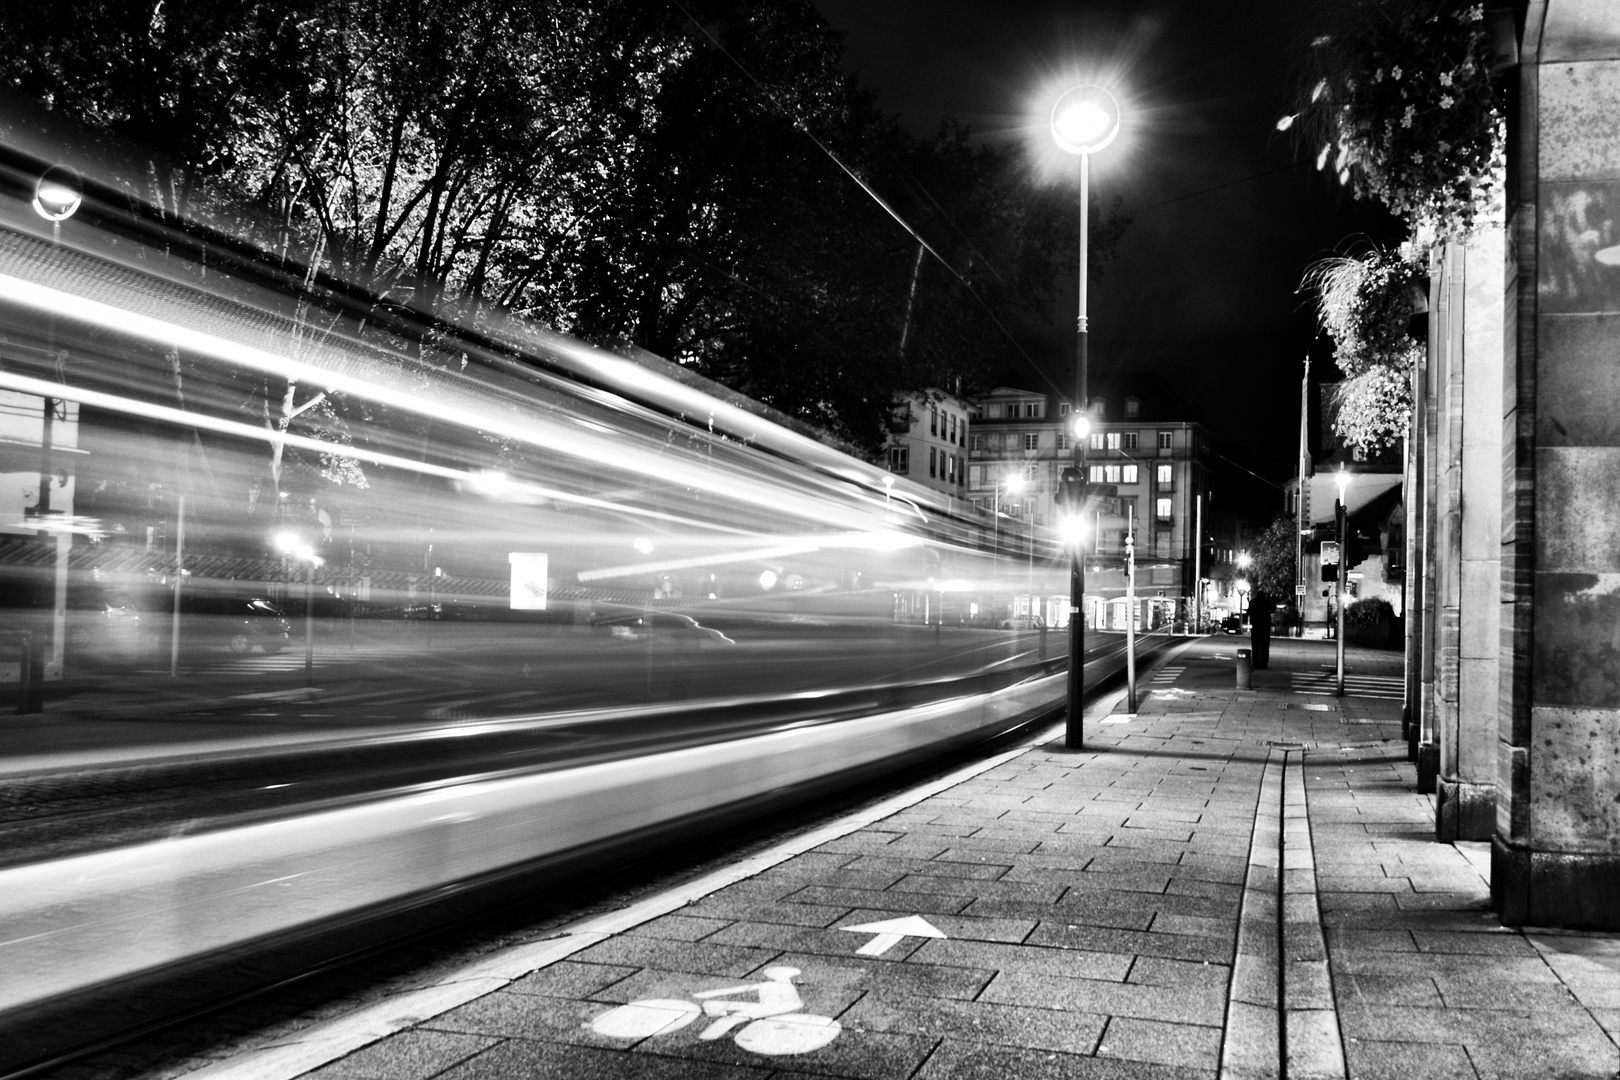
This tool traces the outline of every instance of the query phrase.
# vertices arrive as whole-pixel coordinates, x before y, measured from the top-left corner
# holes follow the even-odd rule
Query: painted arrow
[[[842,927],[841,930],[859,933],[867,933],[876,935],[856,951],[860,955],[879,956],[906,937],[913,936],[945,939],[947,935],[919,916],[909,916],[883,921]]]

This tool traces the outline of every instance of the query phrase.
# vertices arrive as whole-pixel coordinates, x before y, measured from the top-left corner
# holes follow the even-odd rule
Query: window
[[[889,466],[891,472],[905,474],[909,472],[909,447],[901,446],[889,448]]]
[[[1173,466],[1168,464],[1160,464],[1156,466],[1156,482],[1159,487],[1163,488],[1167,488],[1171,486],[1173,482]]]
[[[1139,399],[1132,397],[1125,398],[1125,417],[1129,419],[1134,419],[1138,417],[1140,413],[1140,404]]]
[[[1104,449],[1104,435],[1099,432],[1093,432],[1090,437],[1090,448],[1094,450],[1100,450]]]
[[[1028,401],[1023,403],[1023,416],[1026,418],[1041,418],[1043,411],[1043,403],[1038,401]]]
[[[929,453],[929,476],[934,478],[937,474],[937,453],[936,449],[931,447]]]
[[[1117,484],[1121,482],[1121,467],[1118,465],[1109,465],[1104,467],[1104,479],[1106,483]]]
[[[1099,465],[1091,465],[1089,468],[1088,478],[1090,483],[1096,484],[1103,483],[1104,467]]]
[[[1023,446],[1025,450],[1039,450],[1039,433],[1026,433],[1023,438]]]
[[[1123,466],[1121,482],[1127,484],[1135,484],[1139,482],[1138,477],[1138,466],[1133,464]]]
[[[1121,437],[1119,432],[1110,432],[1106,434],[1106,448],[1109,450],[1119,450],[1121,447]]]
[[[937,407],[930,407],[930,434],[937,436],[939,433],[939,415]]]
[[[1171,520],[1172,512],[1172,499],[1168,498],[1159,498],[1155,500],[1156,514],[1157,519],[1162,522],[1167,522]]]
[[[955,444],[957,437],[957,417],[954,413],[949,415],[949,432],[948,441]]]
[[[967,465],[964,457],[957,474],[957,483],[960,488],[966,486],[967,472]]]
[[[969,447],[970,451],[981,452],[984,450],[984,437],[980,434],[974,434],[969,437]]]
[[[1157,443],[1158,448],[1162,450],[1171,449],[1172,444],[1171,440],[1172,432],[1168,431],[1159,431],[1157,434],[1158,438]]]
[[[1057,449],[1060,451],[1067,451],[1071,449],[1070,442],[1070,436],[1060,431],[1057,436]]]
[[[1139,433],[1134,432],[1127,432],[1123,434],[1123,447],[1127,450],[1135,450],[1139,448]]]
[[[1065,401],[1059,403],[1059,417],[1066,416],[1071,412],[1071,404]]]

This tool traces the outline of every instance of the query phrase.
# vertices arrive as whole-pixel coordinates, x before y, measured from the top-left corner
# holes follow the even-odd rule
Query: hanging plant
[[[1423,347],[1411,338],[1407,328],[1415,310],[1419,270],[1401,254],[1375,249],[1360,257],[1337,257],[1317,262],[1308,269],[1303,284],[1316,294],[1319,324],[1335,341],[1334,360],[1345,376],[1334,391],[1332,427],[1348,445],[1372,452],[1395,443],[1406,434],[1411,415],[1411,373]]]
[[[1418,231],[1428,228],[1440,237],[1464,236],[1489,206],[1505,139],[1505,119],[1492,69],[1494,57],[1481,5],[1447,0],[1355,0],[1341,8],[1338,27],[1313,41],[1308,57],[1308,89],[1299,110],[1277,122],[1279,130],[1296,129],[1307,148],[1315,152],[1318,170],[1329,167],[1359,198],[1374,197]]]

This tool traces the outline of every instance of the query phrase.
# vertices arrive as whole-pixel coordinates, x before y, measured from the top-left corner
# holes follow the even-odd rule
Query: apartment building
[[[889,436],[885,451],[889,471],[947,495],[960,498],[966,494],[969,423],[972,407],[967,400],[938,389],[925,389],[897,395],[889,423]]]

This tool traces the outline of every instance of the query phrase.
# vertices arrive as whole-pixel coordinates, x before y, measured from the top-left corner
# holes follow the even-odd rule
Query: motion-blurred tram
[[[53,1016],[93,1010],[106,1034],[136,1023],[130,997],[218,957],[284,942],[659,826],[1005,732],[1060,705],[1067,660],[1061,635],[1009,619],[1020,596],[1067,599],[1067,558],[1052,540],[997,531],[979,511],[888,475],[759,407],[655,358],[617,356],[484,309],[457,313],[369,292],[195,221],[177,221],[84,172],[80,211],[56,223],[29,208],[48,154],[23,144],[0,147],[0,697],[17,710],[1,772],[12,796],[0,811],[0,1030],[13,1068],[71,1050]],[[1099,673],[1119,664],[1119,635],[1096,634],[1086,662]]]

